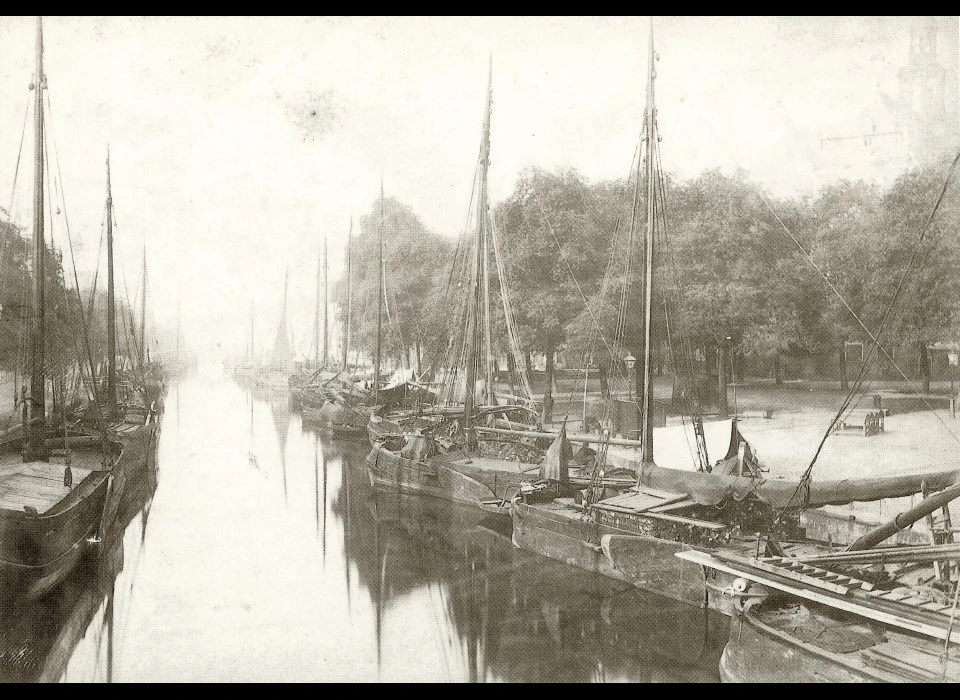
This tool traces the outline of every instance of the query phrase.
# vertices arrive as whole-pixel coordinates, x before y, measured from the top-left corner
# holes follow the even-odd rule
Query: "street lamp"
[[[628,370],[629,396],[630,400],[634,401],[634,393],[635,381],[634,368],[637,360],[633,355],[628,353],[628,355],[624,358],[624,362]]]

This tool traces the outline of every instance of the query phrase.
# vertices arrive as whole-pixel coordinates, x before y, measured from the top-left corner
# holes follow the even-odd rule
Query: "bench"
[[[835,426],[833,432],[839,432],[842,430],[856,430],[861,431],[864,437],[875,435],[885,431],[885,411],[881,409],[874,410],[864,409],[855,409],[842,416]]]

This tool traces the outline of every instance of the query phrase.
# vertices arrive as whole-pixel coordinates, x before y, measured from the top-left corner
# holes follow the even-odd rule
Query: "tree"
[[[867,342],[869,338],[860,323],[868,317],[868,288],[871,283],[876,235],[874,217],[881,198],[876,187],[863,181],[853,182],[842,180],[822,189],[819,195],[810,205],[810,253],[831,284],[820,280],[826,301],[824,319],[830,340],[838,353],[841,390],[848,390],[846,342],[852,340]]]
[[[958,320],[957,298],[960,293],[960,279],[956,273],[960,259],[960,244],[956,232],[960,223],[960,206],[955,197],[946,196],[927,229],[927,221],[941,192],[945,175],[942,167],[932,167],[903,174],[882,197],[876,215],[876,260],[870,293],[874,326],[879,328],[887,308],[893,303],[892,311],[879,339],[883,345],[890,337],[912,345],[917,349],[918,371],[925,392],[930,388],[930,368],[927,344],[949,338]]]
[[[426,346],[436,341],[438,330],[436,325],[442,306],[437,295],[452,247],[450,240],[429,230],[409,206],[393,198],[383,198],[383,252],[386,301],[383,313],[382,342],[382,357],[392,355],[397,365],[408,365],[410,348],[417,348],[418,359]],[[370,212],[360,218],[359,235],[353,237],[352,318],[352,342],[372,350],[376,342],[377,329],[378,251],[381,222],[380,199],[373,202]],[[337,284],[336,294],[345,295],[345,280]]]
[[[605,232],[591,212],[595,209],[594,199],[586,183],[574,169],[550,174],[534,168],[522,172],[511,196],[496,208],[496,219],[502,232],[507,281],[515,302],[518,324],[527,349],[543,352],[546,357],[544,407],[545,421],[552,421],[554,369],[555,353],[565,341],[567,326],[585,306],[581,293],[588,296],[594,293],[600,281],[605,260]]]

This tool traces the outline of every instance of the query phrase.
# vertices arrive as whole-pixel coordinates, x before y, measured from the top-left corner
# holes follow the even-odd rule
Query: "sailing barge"
[[[960,629],[955,628],[960,586],[956,579],[960,548],[954,541],[948,504],[960,495],[960,484],[931,495],[903,513],[860,536],[843,549],[819,546],[793,557],[745,555],[723,550],[712,553],[689,551],[677,554],[680,559],[701,566],[715,591],[729,599],[736,619],[720,662],[721,678],[727,681],[960,681],[960,653],[953,645],[960,640]],[[931,545],[880,545],[922,518],[929,519]],[[943,511],[938,519],[932,517],[937,508]]]
[[[499,511],[505,517],[508,513],[507,504],[523,483],[542,472],[546,449],[557,436],[532,440],[510,432],[509,427],[539,428],[539,416],[533,408],[529,382],[523,373],[521,401],[513,405],[500,405],[494,392],[495,372],[492,345],[490,294],[491,252],[499,275],[501,267],[500,253],[489,210],[487,183],[490,148],[490,127],[492,100],[492,70],[491,66],[471,211],[467,222],[475,213],[475,220],[467,242],[462,260],[454,259],[453,269],[464,277],[466,293],[458,299],[457,327],[462,330],[459,343],[451,341],[444,364],[446,369],[438,404],[432,411],[420,410],[410,414],[396,413],[383,421],[372,417],[368,429],[373,448],[365,460],[371,483],[385,488],[440,497],[473,505],[483,502],[500,503]],[[520,359],[507,289],[501,278],[500,291],[507,332],[515,359]],[[494,427],[499,424],[506,432],[482,435],[478,429],[485,423]],[[379,386],[374,385],[374,405],[379,405]],[[379,324],[375,371],[379,371]],[[562,439],[556,449],[570,449]],[[380,299],[383,287],[381,264],[380,269]]]
[[[659,238],[654,228],[663,223],[663,177],[659,169],[659,137],[654,96],[655,58],[651,20],[643,158],[638,160],[634,180],[636,203],[642,183],[646,185],[646,233],[641,248],[645,253],[643,316],[644,350],[640,452],[630,465],[637,478],[632,487],[611,492],[598,484],[605,460],[598,460],[593,483],[570,498],[553,498],[546,491],[522,493],[512,501],[513,541],[521,547],[693,605],[733,613],[728,598],[716,592],[722,581],[708,581],[702,566],[676,553],[725,551],[736,557],[800,555],[811,547],[827,547],[808,538],[800,521],[801,512],[825,506],[909,496],[926,489],[935,492],[957,483],[960,472],[952,471],[884,478],[817,482],[806,473],[800,483],[764,477],[750,447],[731,423],[728,447],[721,451],[705,445],[704,431],[710,429],[697,414],[686,427],[688,444],[697,448],[689,464],[680,466],[664,461],[652,425],[651,328],[654,247]],[[634,213],[631,234],[638,219]]]
[[[112,470],[120,464],[123,446],[109,435],[103,424],[97,432],[73,428],[67,425],[66,396],[62,397],[63,414],[48,416],[46,410],[47,324],[45,317],[46,243],[44,233],[44,163],[44,92],[48,84],[43,68],[43,42],[42,21],[38,17],[36,36],[36,84],[31,84],[34,94],[33,291],[31,295],[30,372],[29,395],[26,386],[21,398],[23,422],[0,439],[0,589],[4,594],[1,602],[6,606],[23,597],[34,598],[52,589],[68,575],[97,541],[107,496],[112,482]],[[92,367],[85,367],[80,358],[80,372],[92,373]]]

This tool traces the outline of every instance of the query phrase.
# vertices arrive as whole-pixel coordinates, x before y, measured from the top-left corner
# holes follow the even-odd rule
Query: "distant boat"
[[[288,379],[292,409],[301,409],[304,389],[332,378],[337,374],[328,368],[329,358],[328,339],[329,341],[328,324],[329,305],[328,300],[328,269],[326,236],[324,238],[322,263],[318,254],[318,262],[316,282],[316,299],[314,319],[313,361],[302,364]],[[321,271],[323,286],[323,317],[321,334]]]
[[[53,588],[66,577],[88,551],[94,550],[114,467],[121,462],[122,446],[108,431],[102,419],[98,432],[67,425],[66,396],[61,397],[62,413],[47,415],[45,391],[47,360],[45,308],[46,252],[44,229],[44,165],[47,161],[44,149],[44,96],[48,81],[43,69],[43,44],[42,21],[38,17],[36,33],[36,83],[30,86],[34,91],[33,282],[30,383],[19,398],[24,422],[0,440],[0,589],[4,594],[2,604],[9,604],[19,596],[35,597]],[[81,372],[89,377],[94,368],[84,365],[85,358],[79,358]]]
[[[284,278],[284,286],[283,301],[272,353],[269,362],[266,366],[257,368],[254,374],[254,384],[257,389],[264,391],[289,391],[289,376],[294,368],[293,353],[291,345],[287,317],[288,271]]]

